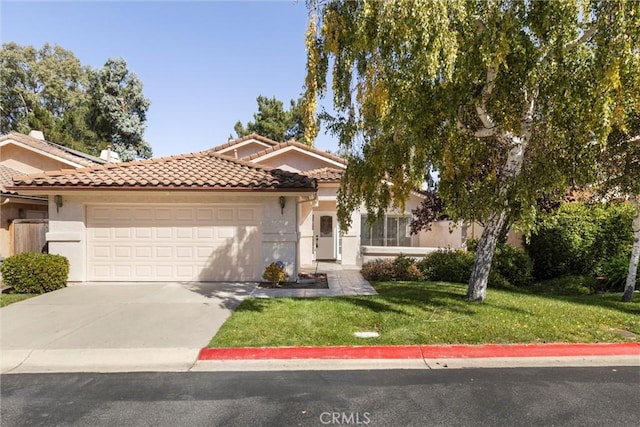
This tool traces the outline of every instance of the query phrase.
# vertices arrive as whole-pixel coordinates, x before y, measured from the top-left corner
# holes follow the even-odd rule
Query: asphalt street
[[[600,367],[596,368],[527,368],[428,370],[241,372],[19,374],[0,376],[2,426],[218,426],[299,426],[348,425],[409,426],[635,426],[640,418],[640,367]]]

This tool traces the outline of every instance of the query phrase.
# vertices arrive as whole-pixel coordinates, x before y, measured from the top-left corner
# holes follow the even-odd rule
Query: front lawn
[[[621,294],[577,296],[550,296],[489,289],[487,300],[482,304],[467,303],[462,299],[466,292],[466,285],[437,282],[383,282],[373,284],[380,295],[373,297],[349,297],[298,299],[278,298],[245,300],[210,342],[209,347],[312,346],[381,344],[386,345],[512,343],[576,342],[616,342],[629,341],[636,334],[640,336],[640,305],[637,295],[633,304],[620,303]],[[356,338],[353,333],[373,330],[381,335],[377,338]]]
[[[3,307],[10,304],[31,298],[37,296],[37,294],[0,294],[0,307]]]

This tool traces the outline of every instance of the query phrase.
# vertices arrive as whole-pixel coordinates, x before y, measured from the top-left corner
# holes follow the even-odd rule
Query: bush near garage
[[[60,255],[37,253],[22,253],[4,259],[0,269],[2,276],[3,282],[7,285],[12,287],[15,293],[20,293],[41,294],[65,287],[68,279],[69,269],[69,264],[68,259]]]
[[[280,283],[286,280],[287,276],[283,264],[279,262],[274,262],[266,267],[263,273],[263,279],[271,283],[273,287],[278,287]]]

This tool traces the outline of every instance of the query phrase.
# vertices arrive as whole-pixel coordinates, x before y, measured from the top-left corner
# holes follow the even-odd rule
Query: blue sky
[[[152,145],[155,157],[203,150],[226,142],[237,119],[246,124],[257,110],[256,99],[257,95],[274,96],[288,104],[290,99],[299,97],[303,90],[306,54],[304,40],[308,14],[304,0],[258,1],[125,1],[121,2],[105,1],[2,1],[0,12],[1,41],[41,47],[44,43],[57,44],[72,51],[84,66],[101,67],[109,57],[124,57],[130,69],[143,81],[145,95],[151,100],[145,137]],[[321,133],[316,142],[317,148],[334,150],[338,147],[333,137]]]

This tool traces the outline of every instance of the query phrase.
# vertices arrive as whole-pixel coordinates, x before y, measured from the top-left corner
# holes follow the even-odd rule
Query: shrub
[[[492,270],[499,274],[511,285],[518,287],[526,286],[532,283],[533,275],[533,264],[527,253],[522,249],[517,248],[505,243],[497,246],[492,265]]]
[[[493,268],[492,268],[489,275],[488,282],[488,287],[498,289],[513,289],[516,287],[511,283],[502,275]]]
[[[280,262],[276,263],[274,262],[265,268],[265,270],[263,273],[263,279],[269,281],[275,287],[279,286],[279,284],[285,280],[287,276],[284,269],[284,265]]]
[[[495,284],[501,283],[507,287],[513,286],[520,287],[528,285],[533,281],[533,264],[530,257],[525,250],[514,247],[506,243],[497,244],[493,259],[489,282],[490,285],[492,281],[492,273]],[[467,241],[468,250],[475,253],[478,243],[477,239]],[[499,279],[496,274],[501,276]]]
[[[418,281],[424,279],[422,274],[415,264],[415,259],[400,254],[393,261],[393,266],[394,270],[393,275],[396,280],[405,281]]]
[[[68,260],[63,256],[51,254],[33,253],[22,253],[6,258],[3,262],[0,268],[3,280],[5,284],[12,287],[16,293],[25,293],[40,294],[65,287],[68,279],[69,267]]]
[[[533,274],[536,279],[546,279],[570,275],[593,275],[599,263],[622,254],[628,254],[632,241],[632,229],[633,207],[626,203],[619,203],[591,205],[583,203],[565,203],[555,211],[541,216],[536,225],[536,231],[531,237],[526,249],[533,262]]]
[[[388,281],[394,279],[395,269],[394,264],[392,260],[388,259],[377,259],[363,264],[361,271],[362,276],[367,280],[374,281]]]
[[[430,253],[422,260],[417,263],[417,267],[422,273],[426,280],[435,281],[442,281],[462,283],[468,282],[472,271],[474,260],[474,254],[463,250],[452,251],[446,250],[438,250],[438,251]]]
[[[551,279],[533,284],[529,289],[534,292],[537,293],[552,295],[564,295],[571,296],[592,294],[598,285],[597,280],[591,276],[576,276],[574,275]]]
[[[627,279],[630,258],[630,254],[622,254],[606,259],[600,262],[596,269],[597,275],[602,277],[605,286],[603,290],[619,292],[623,290]],[[636,278],[636,285],[640,284],[640,274]]]

